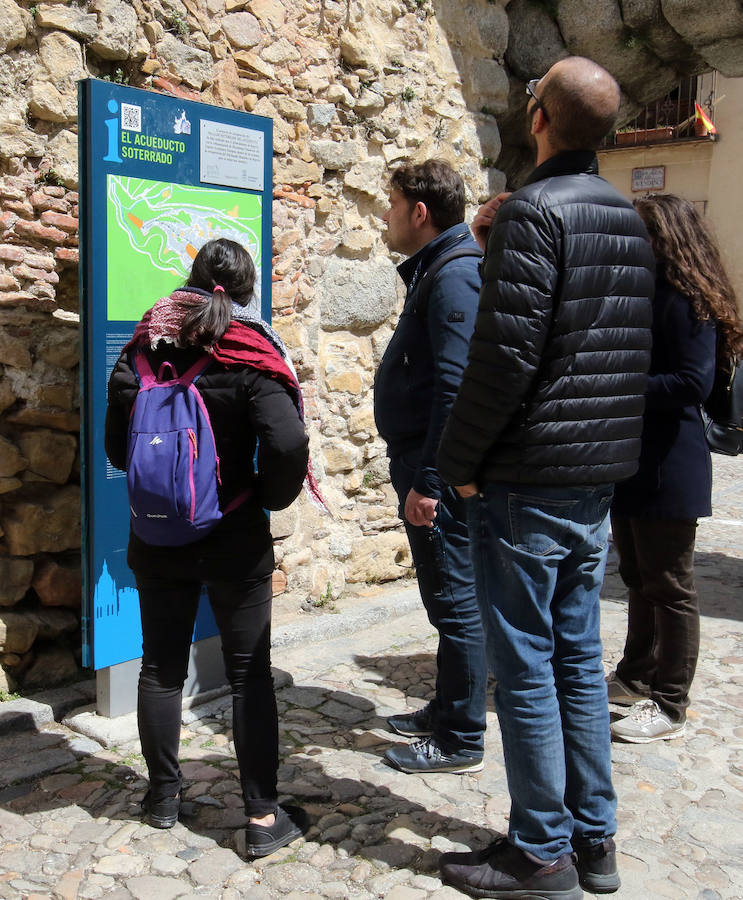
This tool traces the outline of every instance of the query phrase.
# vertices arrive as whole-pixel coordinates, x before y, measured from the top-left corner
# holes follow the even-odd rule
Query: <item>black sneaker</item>
[[[400,735],[410,737],[426,737],[433,734],[433,716],[430,702],[421,709],[411,713],[394,715],[387,718],[387,723],[394,732]]]
[[[583,895],[571,854],[564,854],[551,863],[546,863],[516,848],[505,838],[501,838],[493,844],[483,850],[469,853],[443,853],[439,861],[442,881],[471,896],[494,898],[539,898],[543,900],[581,900]]]
[[[148,790],[141,802],[141,807],[146,822],[153,827],[164,829],[172,828],[178,820],[181,802],[180,793],[174,796],[157,800],[152,800],[150,791]]]
[[[252,823],[248,823],[246,827],[246,856],[253,858],[265,857],[302,836],[306,831],[309,824],[306,812],[300,807],[288,805],[277,806],[274,825],[264,826]]]
[[[411,774],[422,773],[474,773],[483,770],[483,754],[473,756],[464,751],[447,752],[438,743],[434,737],[428,737],[405,746],[389,748],[385,753],[384,759],[391,766],[403,772]]]
[[[614,840],[610,837],[599,844],[576,849],[576,864],[579,876],[580,884],[585,890],[595,894],[602,893],[612,893],[618,890],[621,884],[616,865],[616,848]]]

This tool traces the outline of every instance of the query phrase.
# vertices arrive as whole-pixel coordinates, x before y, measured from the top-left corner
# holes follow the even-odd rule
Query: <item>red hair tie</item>
[[[213,289],[212,293],[221,292],[226,292],[223,286],[219,285],[215,285]]]

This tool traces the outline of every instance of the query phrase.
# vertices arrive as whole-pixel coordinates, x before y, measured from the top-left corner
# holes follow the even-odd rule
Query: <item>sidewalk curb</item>
[[[25,698],[3,702],[0,706],[0,737],[23,731],[38,730],[43,726],[61,720],[69,711],[81,705],[96,701],[96,685],[95,678],[90,678],[65,687],[51,689]]]
[[[319,615],[276,628],[272,633],[272,650],[282,650],[297,646],[305,646],[361,632],[388,620],[396,619],[420,608],[420,600],[417,585],[404,588],[381,592],[372,600],[344,613]],[[68,712],[61,721],[64,726],[108,748],[135,740],[138,734],[135,712],[115,718],[101,717],[95,711],[95,707],[87,697],[85,704],[76,708],[67,707]],[[184,699],[182,721],[185,726],[208,714],[208,706],[221,709],[231,702],[228,696],[229,685]],[[273,667],[274,684],[279,688],[292,684],[292,675],[281,668]]]

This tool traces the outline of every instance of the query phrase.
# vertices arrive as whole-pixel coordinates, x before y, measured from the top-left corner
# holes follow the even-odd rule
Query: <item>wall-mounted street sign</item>
[[[79,82],[79,110],[81,274],[83,431],[82,442],[83,505],[83,634],[84,664],[100,670],[141,656],[141,633],[137,597],[132,573],[127,566],[128,508],[125,475],[109,466],[103,449],[107,385],[111,370],[140,317],[158,299],[184,283],[198,249],[209,239],[223,237],[238,241],[250,251],[259,273],[255,304],[269,320],[271,304],[272,121],[266,118],[92,79]],[[208,605],[202,602],[195,632],[196,640],[216,632]]]
[[[631,187],[632,191],[661,190],[665,189],[665,166],[642,167],[632,168]]]

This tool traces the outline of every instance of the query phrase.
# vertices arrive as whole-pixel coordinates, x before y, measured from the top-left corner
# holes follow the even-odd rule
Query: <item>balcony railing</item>
[[[697,116],[696,111],[697,102],[713,123],[716,97],[716,72],[709,72],[702,75],[686,78],[664,97],[652,104],[648,104],[634,120],[606,138],[603,144],[604,148],[640,146],[665,142],[703,139],[708,136],[707,130]]]

